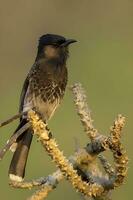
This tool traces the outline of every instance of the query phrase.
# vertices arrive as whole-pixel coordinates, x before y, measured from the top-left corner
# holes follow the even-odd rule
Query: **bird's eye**
[[[53,42],[53,46],[57,48],[58,47],[66,41],[64,40],[59,40],[58,42],[54,43]]]
[[[63,44],[65,41],[66,40],[61,40],[57,43],[59,43],[59,45]]]

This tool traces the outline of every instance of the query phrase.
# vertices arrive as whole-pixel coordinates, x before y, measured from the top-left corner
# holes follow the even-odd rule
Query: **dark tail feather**
[[[9,170],[9,175],[10,179],[18,181],[21,181],[24,177],[25,173],[25,169],[27,160],[30,147],[32,139],[33,134],[32,133],[31,129],[29,129],[25,131],[20,137],[21,138],[18,138],[16,151],[14,152],[13,157],[11,161],[10,167]],[[21,121],[16,131],[22,127],[27,121],[25,119]]]

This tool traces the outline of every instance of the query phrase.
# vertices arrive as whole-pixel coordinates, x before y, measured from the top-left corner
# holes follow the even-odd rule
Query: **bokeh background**
[[[133,125],[133,58],[133,0],[69,0],[14,0],[10,1],[4,0],[0,0],[0,120],[6,119],[14,114],[18,112],[18,105],[19,97],[23,82],[29,69],[34,62],[38,39],[40,35],[47,33],[54,33],[63,35],[69,38],[73,38],[79,41],[70,47],[70,58],[68,63],[69,75],[69,84],[77,82],[81,82],[85,88],[88,96],[88,101],[93,114],[94,123],[101,133],[108,134],[109,129],[118,113],[122,113],[126,118],[126,127],[123,133],[123,142],[130,158],[128,176],[124,185],[113,192],[113,200],[124,200],[131,199],[132,195],[133,167],[132,161]],[[49,125],[65,155],[68,156],[74,152],[75,145],[74,138],[77,138],[82,146],[87,143],[87,138],[83,131],[75,111],[71,94],[68,89],[64,100],[60,108],[50,122]],[[38,142],[34,139],[31,149],[26,171],[26,179],[35,178],[48,175],[57,169]],[[8,185],[8,168],[12,155],[9,151],[0,163],[0,198],[4,200],[24,199],[33,193],[33,191],[12,189]],[[63,181],[48,197],[47,200],[74,199],[79,200],[80,196],[74,190],[67,181]],[[0,129],[0,146],[2,147],[17,125],[17,121]]]

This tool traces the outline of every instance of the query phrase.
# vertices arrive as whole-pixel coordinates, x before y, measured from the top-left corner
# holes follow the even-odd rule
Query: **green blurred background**
[[[17,112],[20,92],[23,82],[29,69],[33,64],[36,54],[37,41],[39,36],[46,33],[54,33],[63,35],[69,38],[73,38],[79,41],[70,47],[70,58],[68,63],[69,75],[69,84],[77,82],[81,82],[85,88],[88,96],[88,102],[92,111],[95,125],[101,133],[108,134],[109,129],[118,113],[122,113],[126,118],[126,126],[123,132],[123,142],[130,159],[128,175],[124,185],[113,192],[113,200],[124,200],[131,199],[132,183],[133,178],[132,149],[132,143],[133,137],[132,133],[133,105],[133,15],[133,0],[69,0],[14,0],[10,1],[4,0],[0,0],[0,120],[6,119]],[[67,90],[64,100],[60,108],[50,122],[49,125],[65,155],[68,156],[72,154],[75,146],[74,141],[75,136],[80,142],[82,147],[89,141],[83,131],[75,111],[71,93]],[[57,169],[38,142],[34,138],[26,171],[26,179],[36,178],[51,173]],[[24,199],[33,193],[33,191],[12,189],[8,185],[8,168],[12,155],[9,151],[0,163],[0,197],[5,200]],[[55,200],[80,199],[80,197],[67,181],[63,181],[47,198],[49,200]],[[0,146],[2,147],[17,125],[17,121],[0,129]]]

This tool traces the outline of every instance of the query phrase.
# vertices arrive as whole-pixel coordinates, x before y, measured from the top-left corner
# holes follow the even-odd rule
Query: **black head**
[[[76,40],[71,39],[67,39],[64,37],[59,35],[51,34],[48,34],[41,36],[39,40],[39,44],[38,48],[42,48],[47,45],[53,45],[57,46],[55,45],[60,46],[66,46],[72,43],[76,42]]]
[[[45,57],[49,56],[49,57],[53,55],[54,56],[62,56],[63,53],[66,54],[64,53],[68,54],[68,45],[77,41],[72,39],[67,39],[64,37],[59,35],[51,34],[47,34],[42,36],[41,36],[39,40],[38,51],[38,56]]]

